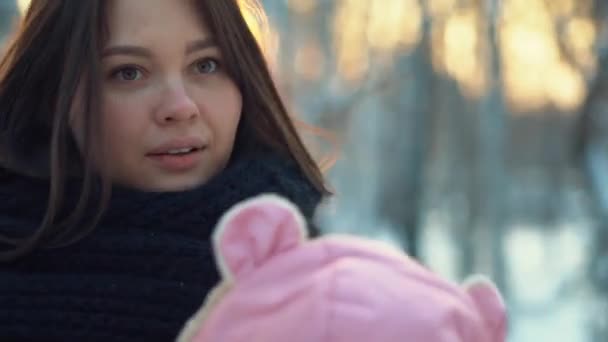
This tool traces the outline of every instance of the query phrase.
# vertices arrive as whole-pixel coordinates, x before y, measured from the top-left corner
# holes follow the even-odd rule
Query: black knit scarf
[[[274,155],[265,154],[254,158],[240,159],[232,163],[219,175],[204,185],[191,191],[171,193],[149,193],[126,189],[114,189],[107,211],[94,231],[83,239],[64,248],[42,248],[14,263],[0,263],[0,340],[13,341],[172,341],[190,316],[198,309],[208,292],[220,278],[214,263],[209,237],[220,216],[236,203],[261,193],[276,193],[289,199],[299,207],[309,221],[321,196],[293,163]],[[38,226],[46,207],[48,182],[7,174],[0,178],[0,231],[6,234],[22,235]],[[68,185],[67,202],[74,202],[80,192],[77,183]]]
[[[237,203],[250,197],[264,193],[274,193],[287,198],[297,205],[309,222],[322,196],[303,175],[295,163],[273,154],[265,154],[240,159],[232,162],[224,171],[204,185],[192,190],[180,192],[145,192],[116,187],[112,191],[112,198],[97,229],[102,231],[119,227],[123,229],[149,229],[170,231],[202,239],[208,239],[213,227],[224,212]],[[48,182],[25,177],[4,174],[0,183],[0,232],[19,235],[35,228],[23,222],[39,223],[46,208],[48,189]],[[80,191],[79,182],[69,182],[66,197],[67,208],[77,201]]]

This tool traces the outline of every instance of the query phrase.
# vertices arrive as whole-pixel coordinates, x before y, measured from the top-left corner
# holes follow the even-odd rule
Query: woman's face
[[[94,162],[107,169],[113,182],[147,191],[178,191],[192,188],[204,183],[223,169],[230,158],[241,113],[242,97],[237,87],[225,71],[221,54],[205,22],[198,16],[192,0],[114,0],[108,2],[108,16],[109,38],[101,57],[103,77],[101,104],[103,141],[101,158]],[[76,140],[82,142],[82,128],[76,117],[74,128]]]

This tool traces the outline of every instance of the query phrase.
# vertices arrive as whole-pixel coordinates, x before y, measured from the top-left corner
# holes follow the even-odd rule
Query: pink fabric
[[[437,342],[504,342],[506,337],[506,321],[504,304],[497,290],[488,280],[472,281],[462,287],[444,280],[426,269],[398,250],[381,243],[348,236],[329,236],[307,241],[303,234],[303,221],[296,209],[283,200],[273,196],[262,196],[239,205],[227,214],[216,231],[215,246],[223,277],[233,286],[209,310],[203,321],[191,323],[191,341],[204,342],[347,342],[371,341],[394,342],[414,341]]]

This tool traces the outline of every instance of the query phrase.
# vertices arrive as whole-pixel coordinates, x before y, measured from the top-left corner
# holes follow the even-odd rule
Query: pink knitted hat
[[[273,195],[266,195],[238,204],[223,217],[214,236],[214,246],[223,281],[211,294],[202,309],[189,321],[178,341],[215,342],[388,342],[420,341],[429,342],[502,342],[506,340],[506,322],[505,307],[499,293],[489,280],[480,277],[474,278],[461,287],[438,277],[398,250],[382,243],[348,236],[332,235],[310,240],[305,237],[305,223],[298,211],[286,201]]]

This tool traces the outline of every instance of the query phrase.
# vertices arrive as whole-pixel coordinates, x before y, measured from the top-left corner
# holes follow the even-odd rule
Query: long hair
[[[95,170],[90,157],[101,137],[99,130],[101,81],[100,54],[108,35],[105,0],[32,0],[12,39],[0,64],[0,167],[27,176],[49,179],[49,196],[47,210],[39,228],[28,236],[16,238],[0,235],[0,242],[11,244],[15,248],[0,253],[0,261],[9,261],[26,255],[36,248],[66,245],[80,239],[92,230],[101,216],[110,196],[110,181],[101,170]],[[196,0],[196,5],[201,18],[205,21],[215,38],[225,61],[226,70],[240,90],[243,100],[243,109],[234,148],[234,155],[248,153],[249,146],[263,146],[294,160],[308,180],[324,195],[329,194],[324,182],[322,173],[300,138],[273,81],[262,50],[243,16],[243,11],[250,11],[259,16],[263,12],[256,0]],[[58,212],[62,209],[66,180],[74,175],[84,181],[80,198],[70,216],[58,223]],[[69,124],[74,98],[82,96],[83,123],[85,130],[83,146],[77,149]],[[97,214],[86,224],[81,224],[84,210],[91,204],[93,189],[101,183],[101,198]]]

